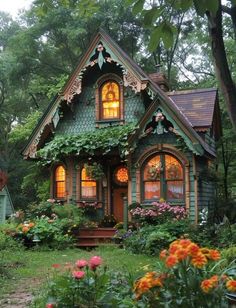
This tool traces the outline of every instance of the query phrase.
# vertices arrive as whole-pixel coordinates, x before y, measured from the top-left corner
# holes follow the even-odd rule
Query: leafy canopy
[[[59,160],[64,156],[71,154],[76,155],[84,154],[85,155],[94,156],[99,150],[99,154],[105,155],[115,148],[118,148],[121,156],[125,156],[126,152],[128,149],[128,139],[129,135],[133,133],[135,129],[134,122],[126,125],[99,129],[91,132],[88,132],[78,135],[57,136],[42,149],[38,151],[38,157],[42,159],[46,163]]]

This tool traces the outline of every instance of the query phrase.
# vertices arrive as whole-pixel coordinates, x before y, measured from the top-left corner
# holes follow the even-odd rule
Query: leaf
[[[201,16],[205,16],[204,15],[207,9],[207,6],[205,0],[193,0],[193,1],[197,14]],[[218,0],[213,0],[216,1]]]
[[[147,10],[145,11],[144,18],[144,25],[147,26],[152,25],[153,22],[160,16],[161,10],[158,8],[153,8],[149,10]]]
[[[174,6],[175,8],[183,11],[187,11],[193,4],[193,0],[177,0],[174,4]]]
[[[151,34],[149,43],[148,48],[150,51],[150,52],[154,51],[157,47],[160,41],[162,30],[162,26],[157,26],[152,32]]]
[[[127,6],[131,5],[137,1],[135,0],[125,0],[125,6]]]
[[[138,0],[134,5],[132,10],[133,14],[138,15],[136,14],[140,13],[143,8],[143,7],[145,0]]]
[[[174,39],[174,34],[175,30],[174,26],[166,22],[164,22],[162,28],[162,40],[166,49],[168,49],[172,47]]]

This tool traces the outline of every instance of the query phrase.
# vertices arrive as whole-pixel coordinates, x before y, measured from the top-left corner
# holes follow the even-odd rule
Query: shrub
[[[234,276],[228,276],[224,273],[231,271],[221,270],[220,253],[216,250],[206,248],[202,248],[188,239],[180,239],[171,243],[168,250],[164,250],[160,253],[160,257],[163,261],[164,267],[164,272],[149,272],[135,282],[134,287],[134,291],[141,307],[205,307],[228,307],[225,295],[226,289],[231,292],[236,292],[236,281]]]
[[[129,236],[125,236],[123,237],[124,241],[124,248],[134,253],[146,254],[151,255],[155,255],[159,253],[161,249],[166,248],[172,240],[173,241],[176,237],[172,236],[169,232],[163,230],[159,230],[159,226],[145,226],[136,231],[129,233]]]
[[[220,252],[222,253],[222,257],[226,259],[227,263],[227,265],[231,264],[233,261],[235,266],[236,266],[236,246],[233,246],[226,249],[224,249]]]
[[[94,256],[88,260],[79,260],[74,264],[64,266],[57,264],[53,266],[56,267],[55,272],[48,284],[46,288],[42,290],[41,296],[36,299],[34,303],[34,307],[46,307],[46,304],[51,307],[114,307],[121,307],[122,303],[129,301],[133,303],[131,296],[132,294],[132,285],[124,275],[125,274],[112,274],[108,272],[106,266],[102,266],[103,260],[98,256]]]
[[[30,205],[29,206],[27,210],[27,217],[30,219],[35,219],[36,217],[40,217],[43,215],[49,217],[53,214],[53,210],[52,203],[47,201],[44,201],[39,203],[33,203]]]
[[[169,220],[179,220],[184,219],[187,217],[187,213],[185,208],[181,206],[172,206],[169,204],[165,202],[153,202],[151,206],[147,207],[144,207],[140,205],[137,205],[137,203],[131,204],[130,207],[131,208],[130,212],[133,218],[134,219],[138,222],[142,224],[160,224],[165,222]]]

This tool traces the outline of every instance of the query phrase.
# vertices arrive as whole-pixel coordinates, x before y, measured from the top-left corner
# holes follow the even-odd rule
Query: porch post
[[[123,206],[124,220],[123,218],[124,222],[124,228],[127,232],[128,228],[128,200],[127,196],[124,196],[123,199]]]

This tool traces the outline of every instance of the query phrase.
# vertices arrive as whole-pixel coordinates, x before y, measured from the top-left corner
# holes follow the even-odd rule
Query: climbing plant
[[[42,149],[38,151],[37,156],[45,164],[55,161],[59,160],[65,156],[70,155],[68,154],[78,156],[82,154],[93,156],[97,153],[101,155],[105,155],[115,148],[119,149],[120,156],[123,157],[128,153],[128,137],[135,129],[135,125],[132,123],[126,125],[106,128],[97,129],[97,130],[90,132],[83,133],[78,135],[63,135],[56,137],[50,142]]]

